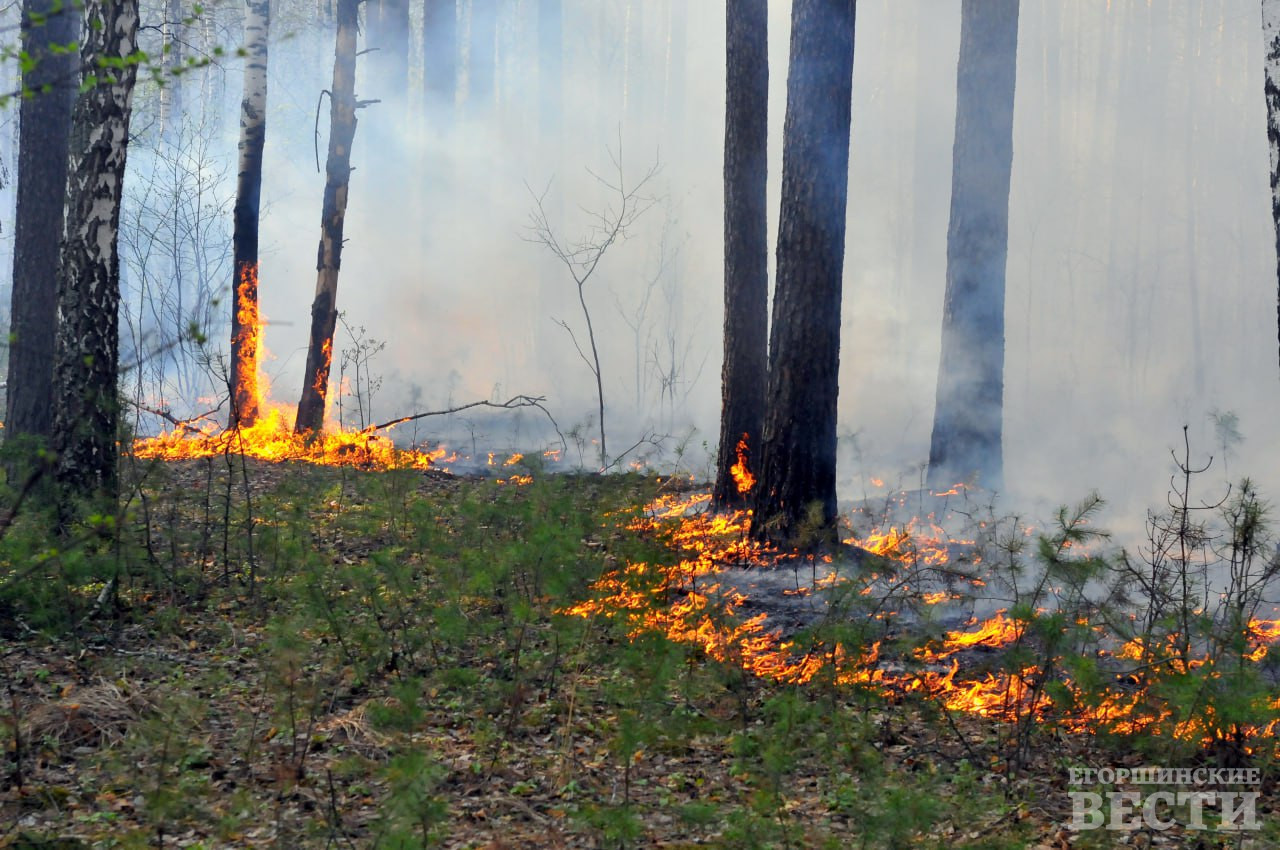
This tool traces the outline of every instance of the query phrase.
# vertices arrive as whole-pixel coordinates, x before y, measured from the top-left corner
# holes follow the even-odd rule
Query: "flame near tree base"
[[[946,572],[955,545],[972,546],[973,540],[952,541],[935,525],[920,523],[843,541],[865,555],[849,558],[855,569],[836,569],[833,555],[811,556],[780,552],[748,540],[750,512],[704,513],[710,494],[687,497],[665,497],[648,506],[627,527],[669,541],[679,557],[673,565],[629,563],[597,580],[592,598],[562,613],[619,620],[631,638],[654,631],[759,677],[787,684],[823,683],[870,688],[893,701],[912,694],[937,701],[947,709],[1005,721],[1049,722],[1068,732],[1165,735],[1188,742],[1230,742],[1250,751],[1270,740],[1280,723],[1280,700],[1260,687],[1248,706],[1233,705],[1235,713],[1251,717],[1251,722],[1224,721],[1211,701],[1179,705],[1177,694],[1242,675],[1261,676],[1270,645],[1280,638],[1280,621],[1251,619],[1238,630],[1235,652],[1216,660],[1206,654],[1181,660],[1174,647],[1145,647],[1140,640],[1111,638],[1106,627],[1040,610],[1001,611],[924,642],[906,639],[910,631],[926,631],[927,613],[907,625],[885,601],[910,599],[918,612],[961,599],[955,592],[913,592],[897,569],[908,563]],[[795,637],[784,637],[761,601],[744,592],[728,575],[743,568],[760,571],[776,570],[797,577],[795,589],[784,594],[824,594],[846,600],[836,615]],[[1055,635],[1086,635],[1096,648],[1086,661],[1054,655]],[[824,637],[823,625],[838,625],[830,632],[858,632],[858,624],[877,623],[880,636],[850,645],[843,639]],[[1086,686],[1069,673],[1088,669],[1094,680]],[[866,600],[862,608],[847,605],[847,600]],[[985,664],[973,664],[973,654],[983,655]]]

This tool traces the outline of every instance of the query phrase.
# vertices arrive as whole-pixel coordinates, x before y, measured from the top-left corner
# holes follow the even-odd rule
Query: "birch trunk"
[[[1277,285],[1280,286],[1280,0],[1262,0],[1262,27],[1264,39],[1265,80],[1264,87],[1267,111],[1267,132],[1270,155],[1270,179],[1273,222],[1276,234],[1277,268]],[[1280,336],[1280,288],[1277,288],[1277,329]]]
[[[231,427],[252,426],[259,416],[258,364],[261,328],[259,306],[259,218],[266,122],[268,47],[270,16],[270,0],[247,0],[245,11],[245,49],[244,90],[241,111],[237,196],[234,209],[233,252],[234,266],[230,388],[231,398]]]
[[[358,0],[338,0],[336,12],[336,41],[333,80],[330,92],[330,125],[317,271],[317,285],[311,313],[311,329],[302,391],[295,424],[295,433],[318,433],[322,430],[332,357],[332,348],[337,316],[336,298],[351,169],[351,149],[357,124],[355,87]]]
[[[73,110],[68,166],[66,218],[59,273],[58,318],[54,379],[56,404],[54,443],[57,454],[55,473],[65,492],[100,495],[113,501],[117,495],[118,355],[119,258],[117,248],[120,211],[136,66],[130,59],[136,54],[139,17],[138,0],[85,0],[82,57],[87,86],[78,97]]]

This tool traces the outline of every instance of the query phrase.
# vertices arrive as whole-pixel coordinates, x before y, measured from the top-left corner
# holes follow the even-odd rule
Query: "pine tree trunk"
[[[468,86],[468,111],[474,116],[487,116],[492,108],[495,94],[496,62],[496,44],[498,5],[497,0],[471,0],[469,55],[467,64]]]
[[[268,44],[270,17],[270,0],[247,0],[245,12],[245,64],[239,147],[239,166],[233,230],[234,286],[231,339],[231,427],[252,426],[259,416],[258,361],[261,328],[259,308],[259,219],[266,123]]]
[[[722,370],[722,417],[716,479],[713,494],[714,506],[721,508],[739,505],[746,499],[746,477],[741,488],[732,470],[739,463],[738,445],[745,440],[743,463],[749,476],[756,467],[749,454],[759,449],[763,429],[765,392],[767,377],[768,245],[766,208],[768,67],[767,0],[729,0],[727,8],[727,81],[724,162],[725,245],[724,250],[724,358]]]
[[[52,435],[54,357],[60,240],[62,233],[68,159],[57,152],[68,150],[72,108],[78,81],[76,53],[50,54],[50,44],[65,45],[78,40],[80,13],[58,0],[27,0],[23,10],[23,47],[36,64],[23,76],[22,85],[32,92],[48,91],[21,99],[19,110],[19,157],[11,303],[11,331],[7,383],[7,407],[4,423],[6,437],[28,434],[46,438]],[[48,16],[44,25],[31,25],[32,16]],[[54,6],[62,6],[62,12],[49,15]]]
[[[408,83],[409,49],[409,0],[368,0],[367,15],[369,24],[366,40],[368,47],[374,51],[370,55],[370,81],[374,90],[371,96],[386,100],[398,98],[402,106]]]
[[[424,0],[424,87],[428,116],[444,121],[451,117],[456,98],[458,69],[457,0]]]
[[[540,104],[540,128],[544,143],[549,151],[557,151],[561,131],[563,103],[562,87],[563,19],[562,0],[538,0],[538,41]]]
[[[58,318],[54,381],[56,397],[54,444],[57,453],[56,476],[65,493],[98,494],[113,501],[117,494],[118,352],[119,259],[117,246],[120,211],[136,65],[128,59],[136,54],[139,13],[138,0],[85,0],[82,66],[97,77],[97,83],[80,93],[73,110],[67,186],[66,220],[59,273]]]
[[[1276,235],[1277,275],[1277,330],[1280,337],[1280,0],[1262,0],[1262,27],[1265,44],[1265,78],[1264,89],[1267,111],[1267,132],[1270,155],[1270,179],[1273,221]]]
[[[777,260],[777,279],[771,324],[767,408],[751,536],[786,544],[807,544],[810,531],[823,538],[833,529],[836,515],[835,474],[839,347],[850,136],[855,0],[793,0]]]
[[[330,98],[330,129],[317,268],[318,274],[316,292],[312,307],[310,338],[302,391],[295,424],[296,433],[318,433],[322,430],[332,357],[332,347],[337,317],[336,298],[351,169],[351,149],[357,124],[355,86],[358,0],[338,0],[336,13],[337,25],[334,70]]]
[[[932,488],[946,488],[960,481],[998,490],[1002,485],[1002,430],[1005,327],[1004,312],[1015,77],[1019,0],[965,0],[962,4],[961,42],[957,78],[957,105],[941,356],[927,482]]]

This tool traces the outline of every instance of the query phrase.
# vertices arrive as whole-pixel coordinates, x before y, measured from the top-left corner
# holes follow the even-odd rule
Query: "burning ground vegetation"
[[[747,513],[715,513],[689,476],[550,474],[537,452],[495,455],[489,476],[425,473],[414,464],[378,467],[243,459],[226,451],[214,456],[129,462],[131,502],[114,540],[96,534],[55,552],[43,540],[38,516],[21,516],[0,543],[4,769],[0,790],[0,847],[767,847],[927,847],[1274,846],[1275,621],[1267,619],[1268,544],[1252,489],[1237,490],[1214,522],[1153,516],[1149,551],[1122,556],[1099,530],[1102,503],[1092,498],[1036,528],[997,514],[971,492],[898,492],[854,507],[843,544],[806,554],[765,549],[749,541]],[[1177,807],[1166,829],[1072,830],[1071,769],[1152,765],[1260,768],[1259,833],[1222,833]]]

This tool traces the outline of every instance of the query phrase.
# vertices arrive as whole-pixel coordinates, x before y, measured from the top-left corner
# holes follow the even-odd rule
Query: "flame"
[[[238,404],[240,409],[236,411],[239,420],[249,426],[257,419],[260,410],[261,392],[259,387],[258,358],[261,345],[261,333],[265,319],[260,313],[258,295],[258,263],[247,263],[241,268],[236,287],[236,333],[232,343],[237,385],[232,388],[233,404]]]
[[[739,494],[745,495],[753,488],[756,482],[756,478],[749,470],[747,461],[748,455],[748,435],[744,432],[735,449],[737,461],[729,468],[736,485]]]
[[[863,648],[812,641],[803,649],[771,627],[766,613],[743,616],[747,599],[741,591],[721,583],[717,576],[726,566],[776,566],[797,556],[749,541],[750,512],[708,513],[709,493],[659,497],[626,523],[628,528],[661,536],[677,550],[675,564],[628,563],[597,580],[592,597],[562,612],[573,616],[614,618],[623,622],[630,637],[655,630],[673,641],[695,646],[710,659],[737,666],[755,676],[785,683],[803,684],[817,679],[874,689],[888,696],[914,694],[937,701],[947,709],[1004,721],[1028,717],[1055,720],[1065,731],[1130,733],[1148,731],[1197,742],[1225,735],[1211,709],[1201,710],[1195,718],[1177,720],[1170,708],[1140,689],[1120,687],[1089,693],[1059,673],[1052,678],[1062,687],[1046,688],[1050,675],[1032,663],[994,672],[966,672],[962,653],[1005,648],[1034,640],[1027,633],[1027,622],[1011,618],[1005,610],[955,630],[913,652],[910,665],[882,657],[880,641]],[[950,540],[935,524],[913,521],[906,526],[847,540],[886,557],[916,563],[933,558],[944,564],[951,546],[973,542]],[[1146,667],[1156,659],[1177,669],[1174,642],[1151,648],[1134,638],[1108,655]],[[1260,660],[1280,637],[1280,620],[1251,620],[1245,628],[1246,658]],[[793,589],[792,596],[853,580],[833,571],[807,586]],[[1264,727],[1233,730],[1256,740],[1267,739],[1280,725],[1279,717]],[[948,592],[932,592],[917,597],[929,605],[959,598]],[[1208,659],[1194,658],[1187,666],[1215,676]],[[1077,617],[1074,625],[1104,635],[1102,628]],[[867,583],[858,593],[870,594],[877,574],[857,578]],[[1059,659],[1049,660],[1053,670],[1062,670]],[[1280,712],[1280,697],[1271,706]]]

